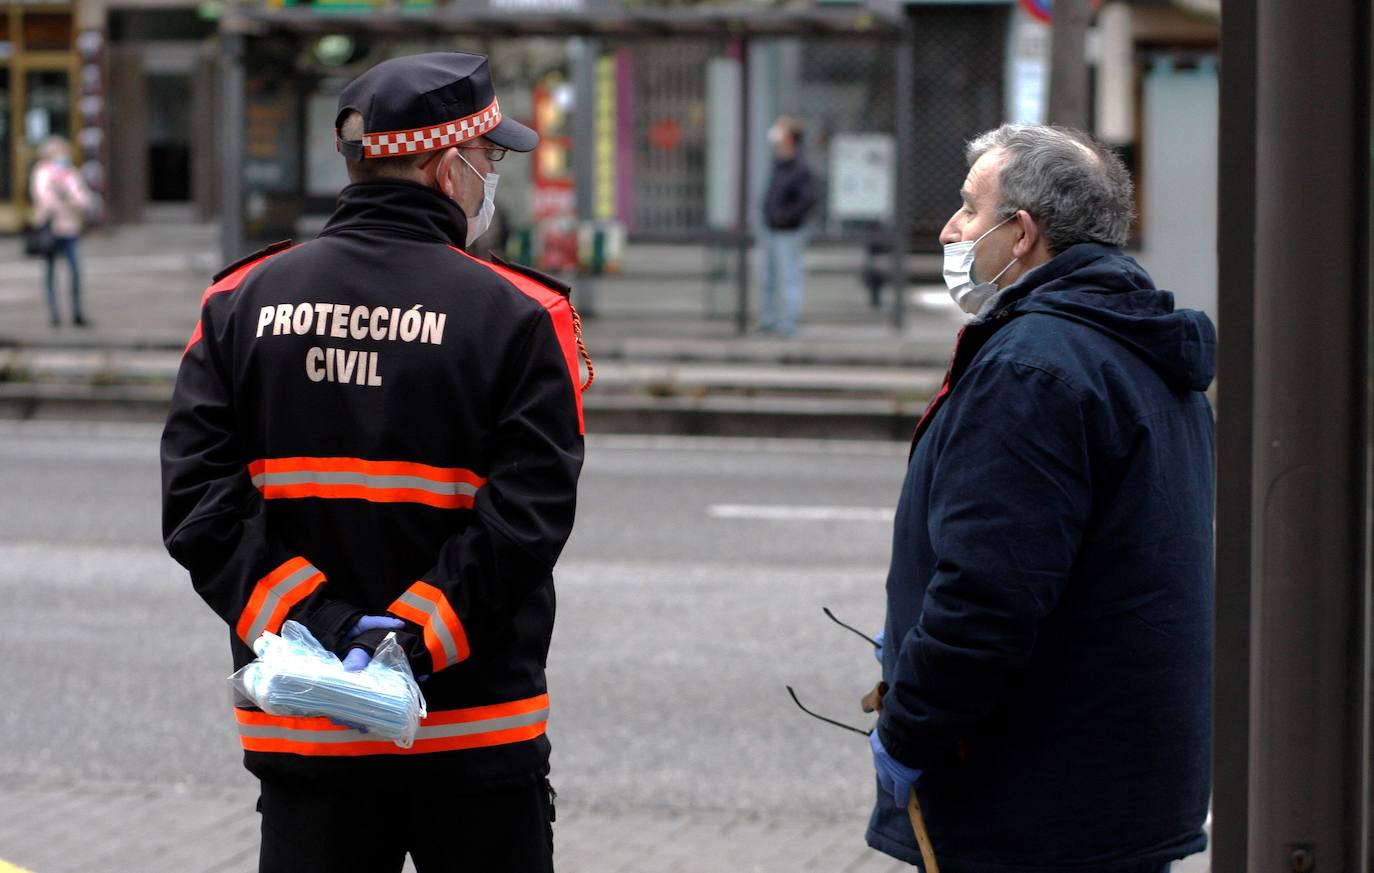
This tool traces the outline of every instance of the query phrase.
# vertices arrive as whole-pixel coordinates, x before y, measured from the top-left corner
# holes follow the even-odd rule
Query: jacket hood
[[[1215,375],[1216,331],[1206,313],[1189,309],[1175,310],[1173,292],[1158,289],[1144,268],[1115,246],[1087,243],[1072,246],[1007,288],[991,315],[1040,313],[1077,322],[1105,334],[1143,359],[1172,384],[1200,391],[1209,387]]]

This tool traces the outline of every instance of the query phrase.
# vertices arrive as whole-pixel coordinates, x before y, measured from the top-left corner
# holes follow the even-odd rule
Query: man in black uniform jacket
[[[409,750],[322,718],[286,718],[243,707],[234,709],[247,766],[261,780],[262,873],[400,872],[407,852],[419,871],[551,871],[552,791],[548,784],[546,657],[554,615],[553,567],[571,530],[583,450],[579,334],[566,287],[523,267],[475,259],[465,249],[491,221],[494,165],[509,150],[529,152],[539,137],[501,112],[485,57],[462,53],[433,53],[387,60],[350,83],[340,97],[336,129],[351,181],[319,238],[300,245],[277,244],[220,272],[202,300],[200,321],[185,352],[162,442],[164,533],[169,552],[189,570],[195,589],[229,626],[235,669],[253,660],[252,640],[290,619],[302,623],[352,669],[361,669],[387,633],[398,634],[430,710]]]

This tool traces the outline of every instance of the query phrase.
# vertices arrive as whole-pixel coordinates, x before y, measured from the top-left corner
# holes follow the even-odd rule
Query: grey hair
[[[966,157],[970,166],[989,151],[1002,150],[1007,156],[999,175],[999,217],[1008,217],[1023,209],[1029,213],[1044,236],[1051,255],[1056,255],[1076,243],[1093,242],[1122,246],[1127,240],[1133,216],[1133,183],[1121,159],[1082,131],[1055,126],[1019,124],[1005,124],[973,139],[966,147]]]
[[[375,158],[357,161],[346,161],[347,171],[351,182],[375,181],[383,179],[412,179],[418,171],[419,166],[430,153],[417,154],[383,158]],[[339,127],[339,138],[349,141],[362,140],[364,133],[364,123],[362,115],[355,111],[346,114]]]

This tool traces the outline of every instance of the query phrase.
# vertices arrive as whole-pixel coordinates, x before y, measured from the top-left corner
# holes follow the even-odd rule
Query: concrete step
[[[603,358],[596,368],[596,382],[583,399],[590,432],[787,437],[904,439],[942,380],[944,369],[927,366],[844,366],[796,363],[668,362]],[[0,418],[93,419],[159,421],[165,418],[182,351],[86,347],[0,347]]]
[[[840,439],[902,440],[909,436],[924,407],[925,399],[817,397],[663,396],[596,393],[594,388],[583,401],[588,433],[621,433]],[[107,385],[31,382],[0,382],[0,418],[19,419],[126,421],[160,422],[166,419],[171,395],[171,383]]]
[[[810,364],[665,362],[605,359],[596,365],[596,392],[628,394],[643,393],[658,397],[713,394],[843,396],[907,399],[928,397],[940,384],[944,371],[931,367],[838,366]],[[167,351],[59,348],[0,348],[0,381],[75,384],[103,386],[174,382],[181,354]]]

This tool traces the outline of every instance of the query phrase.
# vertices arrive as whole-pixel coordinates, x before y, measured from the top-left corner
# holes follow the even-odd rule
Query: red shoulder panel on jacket
[[[566,363],[568,367],[577,409],[579,432],[585,432],[581,392],[581,377],[578,365],[577,343],[568,295],[548,287],[523,273],[479,259],[456,247],[450,246],[452,250],[495,273],[508,281],[524,294],[540,303],[550,315]],[[556,317],[554,313],[560,307],[565,317]]]
[[[240,285],[244,277],[256,267],[272,257],[290,248],[294,243],[290,240],[284,240],[272,244],[224,268],[212,277],[212,283],[204,293],[200,304],[202,309],[207,301],[216,294],[234,290]],[[202,322],[198,320],[186,348],[183,352],[183,356],[203,338]]]
[[[244,267],[271,256],[292,246],[294,242],[289,239],[273,243],[223,268],[212,277],[212,282],[217,283],[221,280],[229,277],[234,273]]]

